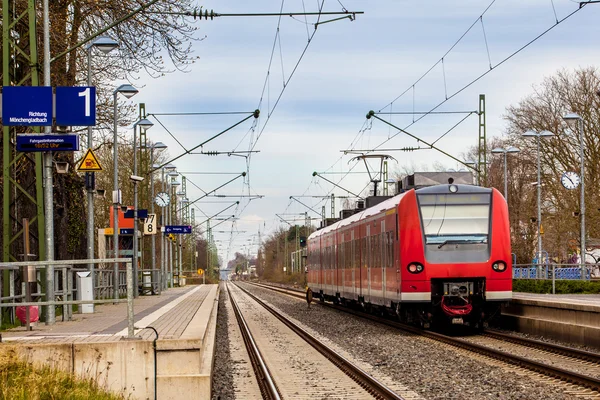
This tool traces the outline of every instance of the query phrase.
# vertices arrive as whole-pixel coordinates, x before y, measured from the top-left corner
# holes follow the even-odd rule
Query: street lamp
[[[86,172],[87,196],[88,209],[87,212],[87,255],[88,259],[94,259],[94,206],[94,172]],[[87,46],[87,82],[88,86],[92,86],[91,62],[92,62],[92,48],[98,48],[102,53],[106,54],[119,46],[118,42],[107,36],[100,36]],[[89,150],[93,147],[92,126],[87,126],[87,144]],[[94,296],[95,281],[94,262],[87,265],[92,279],[92,290]]]
[[[580,252],[581,278],[585,280],[585,273],[584,269],[585,265],[586,238],[585,231],[585,185],[584,181],[585,169],[584,146],[584,129],[583,118],[579,115],[575,113],[569,113],[562,118],[568,123],[574,122],[576,128],[576,124],[579,123],[580,133],[580,151],[581,175],[580,214],[580,234],[581,248]]]
[[[167,145],[161,142],[155,142],[151,147],[151,159],[150,163],[151,167],[150,186],[150,190],[151,214],[154,214],[154,171],[158,167],[154,165],[154,151],[155,149],[159,150],[166,149]],[[152,274],[155,275],[155,271],[156,267],[155,258],[156,249],[155,238],[156,234],[151,234],[151,266]],[[162,281],[163,277],[161,272],[158,286],[157,284],[159,295],[162,288]],[[153,229],[156,229],[157,221],[153,221],[154,225]],[[161,249],[161,261],[162,257],[163,249]],[[164,171],[163,176],[164,178]],[[161,268],[162,271],[162,265]]]
[[[507,175],[507,154],[512,153],[517,153],[521,151],[517,148],[512,146],[507,147],[509,148],[496,148],[491,151],[491,153],[496,154],[503,154],[504,156],[504,196],[506,201],[508,202],[508,198]]]
[[[540,154],[540,138],[547,137],[552,137],[555,135],[551,132],[547,131],[536,132],[531,130],[522,134],[523,137],[535,137],[537,142],[537,207],[538,215],[537,219],[538,229],[538,263],[542,256],[542,252],[541,219],[541,186],[542,188],[541,179]]]
[[[167,245],[167,241],[165,233],[161,231],[161,268],[163,287],[166,290],[168,287],[168,281],[167,277],[168,271],[167,261],[169,256]],[[162,188],[163,192],[168,192],[167,188],[168,182],[169,173],[174,171],[176,176],[177,175],[175,171],[176,170],[176,166],[170,163],[163,166],[162,169]],[[170,205],[162,209],[162,218],[161,225],[168,225],[169,209]],[[165,172],[167,172],[167,180],[165,180]]]
[[[133,251],[133,270],[134,284],[135,292],[134,290],[135,297],[138,297],[138,184],[138,180],[132,178],[134,185],[134,228]],[[146,118],[142,118],[134,124],[133,147],[133,176],[137,176],[137,127],[140,126],[140,132],[143,128],[144,131],[152,127],[154,124]]]
[[[179,254],[178,267],[179,279],[181,279],[181,275],[183,270],[183,239],[181,239],[179,245]],[[181,199],[181,223],[186,223],[185,219],[185,212],[184,208],[186,204],[189,204],[189,198],[185,197]]]
[[[169,192],[172,199],[169,206],[169,224],[173,224],[173,210],[177,209],[175,190],[176,192],[176,187],[182,184],[175,179],[179,175],[176,171],[171,171],[168,175],[172,178],[170,184],[169,182],[170,187]],[[173,267],[174,261],[173,259],[176,255],[173,250],[173,243],[169,241],[169,253],[168,258],[169,276],[169,280],[170,288],[173,288],[174,283],[173,280]]]
[[[113,168],[114,168],[113,175],[113,225],[114,229],[113,234],[113,239],[114,257],[119,258],[119,235],[118,218],[119,206],[121,202],[121,194],[119,190],[118,177],[118,139],[117,122],[118,118],[117,103],[117,95],[120,93],[129,99],[139,91],[130,84],[123,84],[116,89],[113,93],[113,98],[114,108],[113,115],[114,119]],[[113,279],[114,287],[113,297],[117,301],[119,296],[118,291],[119,276],[118,275],[119,265],[115,261],[113,269],[114,275]]]

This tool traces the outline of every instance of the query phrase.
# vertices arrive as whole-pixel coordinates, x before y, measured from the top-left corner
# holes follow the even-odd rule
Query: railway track
[[[298,378],[298,369],[292,373],[285,374],[278,370],[288,367],[282,364],[284,358],[279,354],[273,354],[273,349],[259,343],[259,335],[253,336],[252,329],[244,317],[244,313],[235,298],[239,299],[241,292],[259,304],[279,321],[301,338],[305,348],[307,343],[322,356],[327,365],[316,356],[309,356],[310,352],[294,343],[294,339],[287,337],[274,340],[274,336],[284,336],[279,333],[271,335],[269,341],[283,340],[286,344],[285,352],[294,353],[303,360],[294,360],[289,364],[305,364],[308,357],[310,364],[307,371],[314,377],[315,371],[331,377],[333,398],[351,398],[350,393],[364,399],[368,394],[377,399],[403,400],[404,398],[387,387],[311,335],[303,329],[244,289],[236,285],[234,290],[227,284],[230,300],[251,359],[263,398],[267,399],[298,398],[302,396],[302,389],[311,391],[318,390],[313,387],[308,388],[299,387],[299,382],[306,386],[312,386],[302,378],[298,380],[288,379],[278,379],[277,375],[291,376]],[[343,379],[341,373],[336,373],[337,368],[346,375]],[[325,381],[325,376],[318,377],[319,381]],[[311,397],[309,393],[305,393],[307,398]],[[264,326],[264,315],[261,319]],[[262,337],[269,337],[263,333]],[[269,358],[276,361],[269,362]],[[279,348],[280,354],[283,349]]]
[[[600,399],[600,354],[525,338],[521,338],[495,331],[487,330],[482,334],[463,338],[453,337],[430,331],[425,331],[415,327],[328,303],[319,303],[331,307],[343,311],[435,341],[471,353],[475,353],[480,357],[490,360],[496,360],[492,363],[500,366],[508,364],[513,369],[520,369],[522,375],[528,375],[541,380],[562,386],[566,393],[583,398]],[[261,284],[259,286],[299,298],[305,298],[304,292]]]

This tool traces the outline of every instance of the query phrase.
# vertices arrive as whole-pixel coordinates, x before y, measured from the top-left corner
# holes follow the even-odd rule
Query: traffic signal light
[[[300,236],[300,247],[305,247],[307,243],[307,239],[306,236]]]

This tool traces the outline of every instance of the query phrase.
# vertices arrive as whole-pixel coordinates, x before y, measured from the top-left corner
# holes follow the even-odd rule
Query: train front
[[[468,185],[447,184],[434,186],[416,190],[410,200],[406,197],[399,207],[399,221],[402,273],[402,298],[427,300],[416,308],[417,316],[424,325],[436,322],[468,325],[480,329],[485,320],[499,311],[500,304],[512,298],[512,267],[507,202],[497,190]]]

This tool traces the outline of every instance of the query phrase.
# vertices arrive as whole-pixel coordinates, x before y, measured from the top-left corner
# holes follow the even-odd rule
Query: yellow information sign
[[[104,234],[107,235],[113,235],[114,231],[114,229],[112,228],[105,228],[104,230]]]
[[[204,270],[202,269],[198,269],[197,272],[199,276],[202,276],[204,274]]]
[[[92,149],[88,149],[83,159],[78,168],[78,172],[95,172],[102,171],[103,169],[100,164]]]

